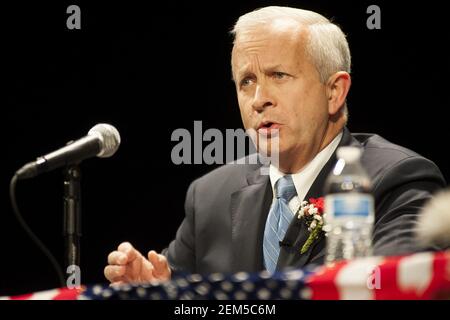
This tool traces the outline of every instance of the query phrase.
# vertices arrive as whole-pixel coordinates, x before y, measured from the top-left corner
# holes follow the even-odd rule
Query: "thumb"
[[[160,280],[169,280],[171,276],[171,271],[166,258],[164,255],[158,254],[154,251],[153,250],[148,253],[148,258],[151,263],[154,267],[153,273],[155,277],[159,279]]]

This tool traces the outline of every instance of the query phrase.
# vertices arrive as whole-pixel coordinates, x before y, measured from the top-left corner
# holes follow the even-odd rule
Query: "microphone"
[[[427,246],[434,245],[439,247],[450,248],[450,188],[444,191],[441,191],[437,194],[429,201],[425,205],[421,211],[418,221],[417,233],[416,235],[418,240],[422,245]]]
[[[26,179],[34,177],[42,173],[50,171],[57,168],[80,162],[85,159],[96,156],[102,158],[111,157],[117,150],[121,141],[118,130],[114,126],[104,123],[100,123],[91,128],[86,136],[78,140],[69,142],[67,145],[46,155],[39,157],[34,161],[28,163],[16,172],[17,179]]]

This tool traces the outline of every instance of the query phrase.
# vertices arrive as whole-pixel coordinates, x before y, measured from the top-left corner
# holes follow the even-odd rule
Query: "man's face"
[[[259,135],[266,135],[270,140],[270,133],[274,128],[279,130],[279,141],[280,161],[308,163],[319,151],[328,121],[328,105],[325,86],[320,81],[318,72],[304,51],[304,45],[307,38],[306,30],[298,31],[267,27],[242,35],[236,40],[232,55],[232,65],[241,115],[245,129],[252,129],[257,130]]]

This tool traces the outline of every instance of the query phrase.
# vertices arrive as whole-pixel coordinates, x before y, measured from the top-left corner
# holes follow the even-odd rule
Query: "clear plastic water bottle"
[[[347,260],[359,257],[371,256],[372,252],[372,246],[371,242],[374,219],[374,201],[371,191],[371,182],[369,177],[360,162],[361,150],[355,147],[340,147],[337,151],[338,160],[333,171],[326,180],[325,189],[325,199],[324,214],[325,224],[324,229],[327,233],[326,263],[331,263],[340,260]]]

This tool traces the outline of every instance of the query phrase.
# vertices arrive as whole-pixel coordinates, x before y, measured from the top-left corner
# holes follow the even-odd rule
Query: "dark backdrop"
[[[230,71],[231,39],[228,32],[238,16],[250,10],[270,4],[289,5],[314,10],[334,19],[347,34],[353,57],[353,83],[348,101],[350,113],[349,129],[355,132],[375,132],[394,142],[410,148],[436,162],[449,180],[450,166],[446,158],[448,131],[446,112],[449,106],[448,81],[449,65],[446,44],[449,38],[445,11],[440,1],[412,2],[354,1],[216,1],[210,3],[164,1],[143,5],[127,1],[98,3],[74,1],[57,4],[25,3],[2,7],[2,49],[3,55],[1,73],[5,90],[2,96],[2,155],[0,215],[0,295],[21,293],[58,287],[57,279],[48,262],[14,220],[8,196],[9,180],[16,169],[32,159],[62,146],[69,140],[83,136],[95,123],[108,122],[117,127],[122,137],[122,146],[111,159],[92,159],[83,163],[83,207],[82,282],[88,284],[103,282],[103,270],[107,254],[126,239],[142,251],[163,249],[173,237],[184,215],[183,206],[186,189],[191,181],[215,167],[206,165],[174,165],[171,161],[171,132],[177,128],[185,128],[193,132],[193,120],[203,120],[203,128],[240,128],[241,123]],[[18,184],[17,195],[20,207],[29,224],[61,261],[63,256],[62,233],[62,173],[57,171]],[[66,29],[66,6],[77,3],[81,8],[81,30]],[[366,9],[371,3],[381,6],[382,30],[368,30]]]

